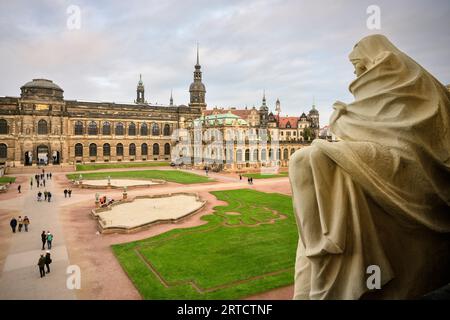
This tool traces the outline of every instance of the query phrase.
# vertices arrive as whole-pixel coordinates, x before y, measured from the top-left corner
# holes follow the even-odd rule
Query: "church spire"
[[[275,111],[276,111],[279,116],[281,112],[281,104],[279,99],[277,97]]]
[[[197,41],[197,61],[196,65],[199,66],[200,66],[199,61],[199,44]]]
[[[140,104],[146,103],[145,98],[145,90],[144,85],[142,79],[142,74],[140,74],[136,92],[137,93],[137,97],[135,101],[135,103]]]
[[[170,106],[173,106],[173,98],[172,91],[171,89],[170,102]]]
[[[199,107],[203,110],[207,109],[206,108],[205,96],[206,90],[204,85],[202,82],[202,74],[201,67],[199,61],[199,45],[197,42],[196,63],[194,73],[194,80],[189,89],[190,95],[190,100],[189,107]]]

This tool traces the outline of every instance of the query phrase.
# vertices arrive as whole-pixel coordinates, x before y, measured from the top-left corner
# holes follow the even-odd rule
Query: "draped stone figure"
[[[450,282],[450,94],[442,84],[416,62],[398,49],[383,35],[374,35],[364,38],[356,44],[349,57],[355,68],[356,78],[348,88],[356,100],[349,104],[336,101],[330,121],[331,130],[341,141],[333,142],[315,139],[311,145],[296,152],[289,162],[289,176],[292,188],[293,202],[299,233],[299,239],[296,262],[294,299],[354,299],[377,298],[394,299],[415,298]],[[368,268],[374,265],[379,267],[381,289],[374,289],[368,285],[369,276]]]

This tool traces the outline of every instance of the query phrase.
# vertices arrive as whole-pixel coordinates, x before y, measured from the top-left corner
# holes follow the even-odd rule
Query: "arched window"
[[[103,156],[110,156],[110,150],[111,152],[110,144],[106,143],[103,146]]]
[[[274,160],[273,157],[273,150],[271,147],[269,150],[269,161],[273,161]]]
[[[164,136],[170,136],[170,126],[169,124],[165,124],[164,126],[163,133]]]
[[[107,121],[103,123],[102,130],[102,134],[105,135],[111,135],[111,126],[110,122]]]
[[[253,153],[253,157],[252,161],[254,161],[254,162],[258,161],[258,149],[254,149]]]
[[[171,148],[169,143],[166,143],[164,147],[164,154],[166,155],[170,155]]]
[[[262,149],[261,152],[261,161],[266,161],[266,156],[267,154],[266,149]]]
[[[8,134],[8,125],[6,120],[4,119],[0,119],[0,134]]]
[[[94,157],[97,156],[97,145],[95,143],[91,143],[89,146],[89,155],[90,157]]]
[[[83,123],[80,121],[76,121],[75,125],[74,126],[74,134],[77,135],[83,135]]]
[[[277,156],[276,160],[280,160],[281,158],[281,149],[278,149],[277,152]]]
[[[247,149],[245,151],[245,160],[247,163],[250,159],[250,151],[251,150]]]
[[[115,134],[118,135],[124,135],[124,128],[123,123],[120,122],[116,124],[115,129]]]
[[[136,145],[133,143],[132,142],[129,146],[129,155],[131,156],[135,156],[136,154]]]
[[[7,145],[2,143],[1,145],[0,143],[0,158],[7,158]]]
[[[98,127],[96,122],[95,121],[91,121],[88,126],[88,135],[97,135],[98,133]]]
[[[78,157],[82,157],[83,155],[83,145],[81,143],[77,143],[75,146],[75,156]]]
[[[140,135],[143,136],[147,136],[148,134],[148,127],[146,123],[142,123],[140,127]]]
[[[116,145],[116,155],[119,156],[123,156],[123,145],[124,144],[120,143]]]
[[[223,150],[225,151],[226,158],[228,162],[232,162],[233,160],[233,149],[231,148]]]
[[[153,123],[152,126],[152,135],[156,136],[160,134],[159,125],[157,123]]]
[[[148,155],[148,147],[146,143],[143,143],[141,146],[141,155],[145,156]]]
[[[38,134],[47,134],[48,132],[48,130],[47,121],[46,121],[42,119],[40,121],[39,119],[38,126]]]
[[[242,150],[237,150],[236,153],[236,158],[237,162],[242,162]]]
[[[289,156],[288,149],[284,149],[283,154],[283,156],[284,160],[288,160]]]
[[[128,135],[134,136],[135,134],[136,136],[136,127],[135,123],[131,122],[128,127]]]
[[[154,145],[153,143],[153,155],[159,155],[159,144],[155,143]]]

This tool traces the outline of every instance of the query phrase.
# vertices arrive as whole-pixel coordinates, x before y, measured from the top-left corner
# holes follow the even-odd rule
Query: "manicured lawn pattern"
[[[153,161],[149,161],[151,162],[142,162],[112,163],[90,164],[77,164],[76,166],[76,170],[79,171],[88,171],[105,169],[122,168],[129,168],[146,167],[150,167],[169,166],[169,162]]]
[[[215,181],[206,177],[187,172],[175,170],[143,170],[141,171],[126,171],[104,172],[83,173],[82,176],[83,180],[107,179],[108,175],[113,179],[121,179],[157,179],[184,184],[188,184],[210,182]],[[80,174],[68,174],[67,178],[71,180],[75,179],[76,180],[78,179]]]
[[[0,177],[0,184],[6,184],[10,182],[15,182],[16,177],[7,176],[4,176]]]
[[[201,226],[174,230],[144,240],[112,246],[113,251],[124,269],[144,299],[237,299],[293,283],[296,247],[298,239],[297,228],[293,214],[291,198],[285,195],[265,193],[247,189],[220,191],[211,192],[219,199],[228,202],[226,206],[216,206],[213,214],[201,217],[209,223]]]
[[[288,176],[288,172],[281,172],[277,174],[264,174],[258,173],[248,174],[244,174],[243,176],[256,179],[262,179],[275,178],[286,177]]]

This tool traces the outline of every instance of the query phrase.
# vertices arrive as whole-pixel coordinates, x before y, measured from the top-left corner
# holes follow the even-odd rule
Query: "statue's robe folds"
[[[358,43],[358,48],[371,63],[370,67],[349,86],[356,100],[343,108],[337,108],[330,119],[331,130],[342,140],[338,142],[315,140],[311,146],[297,151],[290,160],[289,173],[293,195],[293,203],[300,235],[297,254],[294,299],[415,298],[450,281],[449,257],[450,249],[450,95],[444,86],[418,64],[395,47],[383,36],[376,35],[365,38]],[[376,284],[373,278],[369,278],[374,272],[371,265],[380,267],[381,290],[369,290],[370,284]]]

